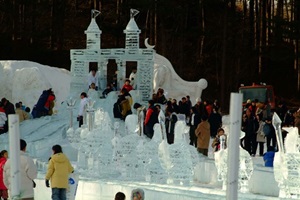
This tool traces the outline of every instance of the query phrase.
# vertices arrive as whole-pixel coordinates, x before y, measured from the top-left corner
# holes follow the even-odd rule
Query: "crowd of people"
[[[20,101],[14,104],[4,97],[1,99],[0,104],[0,134],[6,133],[8,130],[8,115],[11,114],[17,114],[19,117],[19,121],[20,123],[24,121],[25,120],[42,117],[43,116],[51,115],[53,114],[53,110],[55,103],[55,97],[54,93],[51,88],[43,91],[32,111],[32,113],[30,108],[24,105],[23,105],[22,101]]]
[[[183,118],[187,125],[190,126],[190,131],[189,135],[190,139],[190,144],[196,147],[199,152],[207,156],[210,138],[216,138],[218,130],[222,125],[222,117],[219,111],[220,107],[218,101],[216,100],[211,104],[208,100],[202,101],[201,98],[197,98],[195,105],[193,106],[189,96],[182,97],[178,104],[176,99],[167,99],[164,94],[164,89],[160,88],[158,90],[148,102],[148,106],[147,108],[138,103],[133,104],[131,94],[128,92],[132,90],[132,86],[130,86],[130,80],[126,80],[124,85],[121,90],[118,99],[113,108],[114,117],[125,120],[126,116],[132,113],[131,107],[137,110],[139,122],[142,117],[143,125],[139,123],[139,128],[139,133],[143,132],[147,137],[151,139],[154,133],[154,125],[157,123],[163,123],[166,131],[167,142],[170,144],[174,144],[174,137],[175,125],[179,118]]]
[[[281,127],[287,127],[294,126],[300,128],[300,112],[299,110],[293,113],[290,110],[289,111],[284,101],[279,101],[277,108],[272,110],[270,105],[268,101],[261,103],[256,99],[252,100],[249,99],[244,106],[243,115],[242,125],[242,129],[245,133],[245,137],[241,141],[241,145],[250,155],[254,157],[257,153],[257,149],[259,148],[258,156],[263,156],[265,162],[265,166],[272,167],[275,151],[278,150],[278,146],[276,138],[276,133],[273,125],[272,124],[272,118],[275,111],[282,122]],[[282,134],[283,142],[287,134],[286,130],[282,130]],[[267,150],[264,149],[265,143],[266,143]]]
[[[51,196],[53,200],[66,200],[66,193],[69,186],[69,174],[73,173],[74,170],[69,160],[65,154],[63,154],[62,147],[59,145],[54,145],[52,148],[53,155],[49,158],[48,169],[45,178],[45,183],[46,187],[51,187],[52,194]],[[34,200],[34,192],[33,188],[35,188],[36,184],[33,180],[37,178],[37,169],[32,158],[31,158],[26,154],[27,144],[25,140],[21,139],[20,142],[20,196],[17,197],[23,200]],[[6,200],[9,199],[8,195],[8,191],[13,187],[11,181],[10,176],[11,166],[12,164],[9,159],[7,150],[2,150],[0,154],[0,199]]]

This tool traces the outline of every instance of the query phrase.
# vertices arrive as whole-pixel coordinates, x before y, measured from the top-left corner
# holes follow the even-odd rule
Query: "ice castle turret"
[[[135,54],[138,52],[139,48],[139,35],[141,32],[141,31],[138,27],[134,19],[134,16],[140,12],[134,9],[131,9],[130,12],[131,18],[124,31],[125,35],[126,33],[125,42],[125,49],[128,49],[128,53],[131,54]]]
[[[101,49],[101,35],[102,31],[99,28],[96,22],[96,18],[100,13],[100,12],[96,10],[92,10],[92,18],[90,23],[86,31],[85,32],[87,40],[86,41],[86,45],[87,43],[86,49]]]

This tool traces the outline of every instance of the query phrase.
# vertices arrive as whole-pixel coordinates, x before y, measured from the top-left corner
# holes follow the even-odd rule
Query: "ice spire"
[[[87,49],[100,49],[101,47],[101,35],[102,31],[99,28],[96,22],[96,18],[100,13],[100,11],[96,10],[93,9],[91,12],[91,20],[90,24],[85,32],[87,39]]]

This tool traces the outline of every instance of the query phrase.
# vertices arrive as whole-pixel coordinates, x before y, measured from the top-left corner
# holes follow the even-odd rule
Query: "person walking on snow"
[[[47,173],[45,177],[45,181],[46,187],[50,187],[49,180],[51,181],[52,195],[52,200],[66,200],[66,191],[68,187],[69,173],[73,173],[74,169],[66,155],[62,153],[62,147],[59,145],[54,145],[52,148],[53,154],[49,160]]]
[[[80,104],[79,110],[78,114],[77,121],[79,121],[79,126],[80,128],[82,124],[83,126],[83,118],[86,107],[86,106],[88,102],[87,94],[84,92],[82,92],[80,96],[81,99]]]
[[[37,177],[37,170],[36,166],[33,161],[34,160],[27,155],[25,154],[26,150],[27,144],[25,140],[21,139],[20,142],[20,177],[21,181],[20,186],[20,197],[18,197],[22,200],[34,200],[34,193],[33,189],[35,184],[33,180]],[[10,174],[11,166],[10,159],[8,159],[4,166],[4,183],[9,190],[11,190],[12,185],[11,184]]]

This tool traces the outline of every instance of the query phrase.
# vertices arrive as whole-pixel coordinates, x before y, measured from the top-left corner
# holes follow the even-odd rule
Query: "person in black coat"
[[[180,114],[184,114],[186,117],[187,118],[189,117],[190,113],[190,107],[186,99],[186,97],[182,97],[181,103],[179,104],[179,108],[178,110]]]
[[[208,122],[209,120],[210,126],[210,133],[212,138],[215,138],[217,134],[218,129],[222,126],[222,117],[220,113],[216,110],[216,107],[213,107],[213,111],[209,117]]]
[[[8,118],[9,113],[10,114],[15,114],[15,112],[14,105],[5,98],[2,98],[1,102],[5,111],[5,112]]]
[[[245,132],[244,145],[244,149],[248,151],[251,156],[255,156],[256,152],[257,141],[256,140],[256,132],[258,127],[258,123],[256,119],[252,114],[250,109],[247,109],[246,112],[243,117],[242,128],[243,126],[243,131]]]
[[[1,102],[3,106],[4,111],[5,109],[5,113],[7,117],[7,119],[8,119],[8,115],[11,114],[15,114],[15,112],[14,105],[5,98],[2,98]],[[5,123],[4,128],[4,132],[7,132],[8,130],[8,120]]]
[[[173,144],[174,142],[174,137],[175,125],[178,119],[176,113],[170,108],[169,107],[166,111],[166,130],[167,140],[168,144]]]
[[[194,107],[192,107],[191,110],[190,121],[189,119],[190,130],[189,135],[190,133],[190,145],[197,147],[197,138],[195,134],[195,131],[198,125],[201,121],[201,119],[198,113],[196,108]]]

